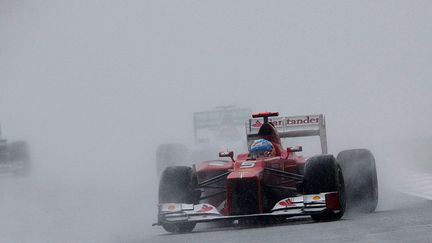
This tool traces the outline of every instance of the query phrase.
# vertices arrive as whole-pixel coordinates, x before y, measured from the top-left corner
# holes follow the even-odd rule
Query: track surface
[[[218,228],[211,225],[198,225],[193,233],[175,235],[164,232],[161,227],[140,239],[126,239],[126,241],[135,243],[148,242],[156,243],[161,242],[207,242],[211,243],[240,242],[256,243],[269,242],[337,242],[432,242],[432,188],[432,174],[430,170],[426,173],[414,172],[407,169],[395,170],[385,170],[381,168],[381,174],[379,204],[376,212],[372,214],[360,214],[346,213],[342,220],[334,222],[316,223],[307,217],[298,219],[291,219],[283,224],[264,227],[247,228],[235,227]]]
[[[430,201],[404,198],[406,205],[396,210],[386,210],[367,215],[346,215],[342,221],[322,223],[315,223],[311,220],[307,218],[287,221],[287,223],[281,225],[257,228],[242,228],[238,227],[226,228],[210,228],[210,226],[197,228],[193,233],[176,235],[168,234],[164,233],[143,239],[129,242],[207,242],[211,243],[230,242],[288,242],[398,242],[432,242],[432,202]],[[406,197],[401,194],[401,198]]]
[[[315,223],[308,218],[292,219],[283,224],[264,227],[244,228],[238,226],[230,227],[216,227],[210,224],[200,224],[193,233],[176,235],[167,233],[160,227],[150,226],[156,219],[156,192],[137,193],[145,184],[112,182],[104,181],[98,184],[93,181],[75,181],[54,179],[50,180],[37,175],[27,178],[5,177],[0,179],[0,194],[1,198],[0,209],[0,242],[130,242],[134,243],[183,242],[207,242],[212,243],[233,242],[308,242],[432,242],[432,201],[404,193],[383,188],[380,192],[380,203],[376,213],[365,215],[346,214],[341,222]]]

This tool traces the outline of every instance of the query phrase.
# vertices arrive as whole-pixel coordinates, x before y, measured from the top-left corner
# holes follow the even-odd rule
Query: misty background
[[[365,147],[375,153],[381,187],[392,187],[391,177],[405,167],[420,170],[430,170],[428,149],[432,143],[431,77],[432,44],[432,3],[428,1],[134,1],[109,1],[0,0],[0,121],[4,136],[11,140],[27,140],[30,144],[33,163],[33,173],[27,178],[2,177],[0,181],[0,226],[2,230],[0,241],[7,242],[112,241],[138,240],[164,231],[150,226],[156,220],[157,184],[155,150],[160,143],[169,142],[191,143],[193,138],[192,112],[212,109],[222,105],[235,105],[258,111],[279,111],[281,115],[297,115],[321,113],[326,114],[329,151],[335,154],[344,149]]]

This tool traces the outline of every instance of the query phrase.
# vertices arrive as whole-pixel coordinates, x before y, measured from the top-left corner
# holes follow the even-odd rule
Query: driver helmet
[[[249,150],[252,156],[256,157],[261,156],[268,156],[274,154],[275,149],[274,148],[273,144],[269,141],[265,139],[258,139],[253,141],[250,147],[250,150]]]

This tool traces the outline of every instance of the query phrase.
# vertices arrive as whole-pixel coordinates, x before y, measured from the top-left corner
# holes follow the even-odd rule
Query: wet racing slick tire
[[[326,192],[333,192],[337,191],[339,196],[340,210],[335,211],[327,208],[324,212],[317,214],[312,214],[311,217],[314,221],[328,221],[339,220],[344,215],[345,209],[345,193],[344,180],[340,166],[336,162],[335,158],[331,155],[322,155],[309,158],[305,165],[304,184],[304,194],[316,194]]]
[[[196,190],[197,184],[197,177],[195,173],[192,168],[185,166],[173,166],[165,169],[162,174],[160,179],[159,190],[159,203],[177,203],[194,204],[198,204],[200,196],[200,191]],[[191,232],[194,228],[196,224],[192,222],[176,223],[169,223],[161,222],[162,227],[167,231],[173,233],[184,233]]]
[[[171,144],[162,144],[158,146],[156,153],[156,160],[157,174],[160,175],[164,169],[170,166],[183,165],[185,165],[187,161],[188,157],[188,150],[186,146],[182,144],[173,143]]]
[[[345,181],[347,200],[347,209],[364,213],[371,213],[375,211],[378,201],[378,186],[377,175],[374,156],[368,149],[354,149],[352,150],[346,150],[339,153],[337,157],[337,161],[341,166]]]

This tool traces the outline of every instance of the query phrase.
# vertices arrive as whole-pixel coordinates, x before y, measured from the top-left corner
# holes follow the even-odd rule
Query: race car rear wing
[[[278,132],[280,138],[308,137],[309,136],[320,136],[321,149],[323,154],[328,154],[326,131],[325,117],[321,114],[318,115],[293,116],[287,117],[269,117],[268,119],[274,126]],[[248,144],[253,140],[258,139],[258,132],[264,121],[263,118],[251,118],[246,123],[246,132],[247,136]]]
[[[243,126],[245,120],[247,120],[252,112],[252,110],[247,108],[234,108],[234,106],[224,106],[222,107],[216,107],[216,110],[208,111],[196,112],[193,114],[194,120],[193,119],[194,129],[194,133],[195,141],[199,140],[198,139],[198,130],[204,129],[211,130],[218,130],[222,126],[239,126],[239,127]]]

